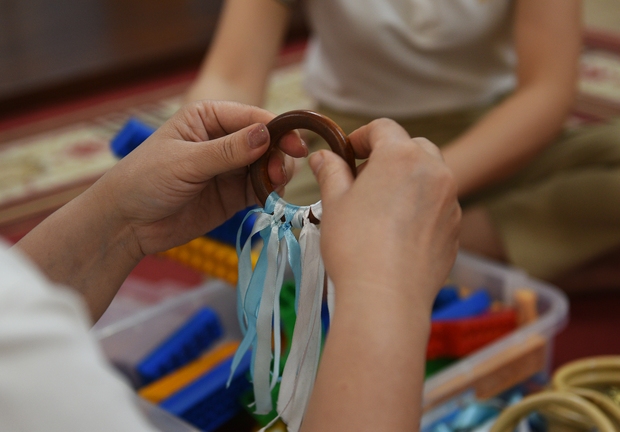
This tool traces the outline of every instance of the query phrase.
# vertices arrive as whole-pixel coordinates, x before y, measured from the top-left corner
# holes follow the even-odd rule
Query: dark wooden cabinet
[[[125,84],[197,67],[205,53],[214,31],[223,0],[0,0],[0,114],[32,108],[36,105],[66,99]],[[301,9],[294,11],[289,39],[305,37],[306,29]]]

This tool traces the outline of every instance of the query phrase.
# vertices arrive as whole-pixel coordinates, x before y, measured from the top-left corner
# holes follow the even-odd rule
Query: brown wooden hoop
[[[271,153],[276,150],[278,142],[286,133],[296,129],[307,129],[320,135],[330,146],[331,150],[343,158],[346,162],[354,176],[356,175],[356,168],[354,152],[347,136],[337,124],[323,115],[316,112],[305,110],[296,110],[284,113],[274,118],[267,126],[270,136],[270,146],[266,153],[250,166],[250,176],[254,190],[260,202],[264,206],[268,197],[274,190],[268,175],[268,163]],[[312,223],[318,223],[315,217]]]

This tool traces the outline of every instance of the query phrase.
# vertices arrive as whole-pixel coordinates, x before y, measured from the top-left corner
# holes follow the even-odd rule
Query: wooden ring
[[[270,135],[270,146],[266,153],[250,166],[250,175],[254,191],[260,202],[264,206],[268,197],[274,190],[268,175],[268,162],[272,152],[276,150],[278,141],[287,133],[296,129],[307,129],[320,135],[328,144],[333,152],[342,157],[346,162],[354,176],[356,175],[356,168],[354,152],[347,136],[337,124],[322,114],[307,110],[297,110],[284,113],[276,117],[266,125]]]

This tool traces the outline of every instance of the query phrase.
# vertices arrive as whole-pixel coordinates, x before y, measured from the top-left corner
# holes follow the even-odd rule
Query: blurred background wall
[[[223,0],[0,0],[0,114],[35,108],[35,106],[101,90],[124,83],[133,82],[197,67],[204,56],[214,31]],[[288,37],[292,41],[306,36],[306,30],[301,11],[296,8]]]

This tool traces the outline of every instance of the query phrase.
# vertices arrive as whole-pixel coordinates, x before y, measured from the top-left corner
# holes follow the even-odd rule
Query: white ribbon
[[[288,204],[274,192],[268,198],[264,209],[253,210],[259,213],[251,234],[244,246],[240,247],[240,231],[237,238],[237,250],[239,255],[238,304],[238,316],[244,338],[233,360],[231,376],[247,349],[252,349],[252,364],[251,371],[255,400],[255,410],[257,414],[268,414],[272,409],[271,389],[280,381],[280,390],[277,401],[277,414],[287,425],[289,431],[299,431],[316,376],[321,348],[321,308],[326,276],[320,252],[320,232],[317,226],[309,221],[310,210],[319,221],[322,211],[320,202],[310,207],[299,207]],[[279,298],[287,261],[293,271],[296,289],[296,307],[297,317],[293,333],[291,348],[280,380],[279,369],[281,351],[279,318]],[[251,269],[251,238],[258,232],[264,243],[255,268]],[[328,302],[331,316],[333,312],[333,287],[328,283]],[[301,228],[299,243],[292,232],[291,228]]]

